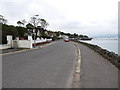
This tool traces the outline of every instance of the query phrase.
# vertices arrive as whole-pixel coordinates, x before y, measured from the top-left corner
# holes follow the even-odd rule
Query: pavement
[[[2,56],[2,60],[3,82],[3,88],[69,88],[72,86],[74,71],[75,67],[76,55],[76,48],[71,42],[57,41],[56,42],[50,45],[43,48],[39,48],[34,50],[30,50],[22,52],[11,54],[7,54]]]
[[[81,69],[80,76],[80,88],[118,88],[118,69],[109,62],[104,58],[102,56],[95,52],[91,49],[81,44],[76,44],[79,46],[81,54],[81,66],[80,71]]]
[[[16,51],[26,50],[26,49],[19,49],[19,48],[18,49],[16,48],[17,49],[9,48],[9,49],[0,49],[0,54],[10,53],[10,52],[16,52]],[[27,50],[28,50],[28,49]]]

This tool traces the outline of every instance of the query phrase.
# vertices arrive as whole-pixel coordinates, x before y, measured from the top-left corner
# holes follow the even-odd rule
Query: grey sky
[[[19,20],[27,19],[25,20],[29,21],[30,17],[31,17],[34,15],[39,14],[40,18],[44,18],[45,19],[49,22],[50,26],[49,25],[48,29],[57,31],[58,30],[70,33],[75,33],[88,35],[92,37],[96,36],[105,35],[113,35],[118,33],[118,1],[120,0],[0,0],[0,14],[4,16],[5,16],[6,19],[8,19],[8,24],[12,24],[17,25],[16,22]]]

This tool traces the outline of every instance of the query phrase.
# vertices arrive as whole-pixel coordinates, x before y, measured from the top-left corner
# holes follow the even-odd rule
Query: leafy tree
[[[16,23],[20,26],[23,26],[25,24],[23,23],[20,21],[19,21]]]
[[[57,31],[55,32],[58,37],[60,34],[59,30],[57,33]]]
[[[48,39],[52,38],[45,33],[46,32],[42,32],[40,33],[42,38],[46,38]]]
[[[61,35],[64,35],[66,33],[62,32],[61,31]]]
[[[17,24],[21,27],[25,26],[26,20],[24,19],[22,20],[17,22]]]
[[[26,26],[27,29],[34,29],[34,26],[31,24],[29,22]]]
[[[12,35],[14,40],[16,36],[17,38],[18,34],[17,30],[14,26],[10,25],[3,24],[2,27],[2,44],[6,44],[7,43],[7,39],[6,36],[8,35]]]
[[[0,23],[2,24],[6,24],[7,23],[7,19],[4,18],[4,16],[0,15]]]
[[[88,36],[84,35],[85,38],[90,38]]]
[[[74,33],[74,37],[78,37],[78,34]]]
[[[19,37],[23,37],[24,39],[25,35],[26,31],[27,33],[27,28],[21,27],[16,26],[16,27],[18,34]]]
[[[71,34],[70,33],[66,33],[65,35],[70,36]]]
[[[79,35],[80,38],[85,37],[83,35]]]

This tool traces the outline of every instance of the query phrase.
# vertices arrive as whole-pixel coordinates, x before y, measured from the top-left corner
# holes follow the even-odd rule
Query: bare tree
[[[44,19],[40,19],[38,16],[40,15],[33,15],[35,16],[31,17],[30,22],[34,27],[37,27],[39,23],[40,25],[41,23],[41,27],[45,29],[48,27],[46,26],[49,26],[48,22]]]
[[[44,19],[40,19],[41,27],[45,29],[47,28],[48,25],[49,27],[49,23]]]
[[[35,16],[31,17],[30,22],[34,27],[37,27],[40,22],[40,18],[36,18],[40,15],[33,15]]]
[[[34,16],[30,18],[30,25],[31,23],[34,27],[33,31],[34,39],[34,41],[37,36],[39,32],[40,31],[35,28],[38,26],[39,26],[39,23],[43,29],[46,29],[49,24],[47,23],[45,19],[42,19],[38,17],[40,15],[34,15]]]

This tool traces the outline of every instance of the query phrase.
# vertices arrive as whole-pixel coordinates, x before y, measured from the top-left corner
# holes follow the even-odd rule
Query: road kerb
[[[24,50],[16,51],[7,53],[1,54],[0,55],[3,55],[1,56],[6,55],[13,54],[22,52],[35,50],[37,49],[46,47],[54,43],[53,41],[52,43],[50,43],[46,45],[37,47],[37,48],[28,49]]]
[[[78,69],[74,72],[76,73],[80,73],[80,69]]]
[[[80,80],[80,74],[75,74],[74,78],[74,82],[77,82],[75,81],[79,82]]]
[[[75,71],[74,75],[73,80],[72,88],[80,88],[80,72],[81,60],[81,56],[79,47],[74,43],[73,42],[74,45],[77,49],[77,62],[75,67]]]

